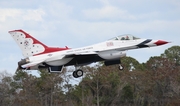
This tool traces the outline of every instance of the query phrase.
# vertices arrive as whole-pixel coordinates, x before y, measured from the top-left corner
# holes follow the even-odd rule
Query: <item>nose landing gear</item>
[[[120,63],[119,66],[119,70],[123,70],[124,68]]]

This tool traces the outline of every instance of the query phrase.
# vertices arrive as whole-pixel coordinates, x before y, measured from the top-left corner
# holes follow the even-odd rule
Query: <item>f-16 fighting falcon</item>
[[[29,34],[22,30],[12,30],[14,31],[9,31],[9,32],[22,51],[22,53],[24,57],[25,58],[18,62],[18,66],[20,69],[31,70],[37,70],[43,68],[48,69],[49,72],[61,72],[61,71],[65,66],[69,66],[74,65],[76,69],[73,73],[72,75],[76,78],[83,76],[83,72],[84,71],[77,67],[89,64],[94,62],[103,61],[106,66],[115,64],[119,64],[119,69],[123,71],[123,67],[120,60],[122,57],[126,56],[126,50],[137,49],[149,47],[151,47],[163,45],[169,43],[169,42],[161,40],[145,39],[141,39],[132,35],[128,34],[126,34],[112,38],[112,39],[96,44],[79,48],[74,48],[74,49],[67,47],[68,46],[62,48],[58,47],[50,47],[44,44],[33,37]]]

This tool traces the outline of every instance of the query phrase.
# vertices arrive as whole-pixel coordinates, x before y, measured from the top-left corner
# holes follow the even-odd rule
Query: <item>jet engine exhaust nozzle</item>
[[[27,58],[25,59],[20,59],[22,60],[18,62],[18,66],[20,66],[20,67],[25,64],[29,63],[29,59]]]

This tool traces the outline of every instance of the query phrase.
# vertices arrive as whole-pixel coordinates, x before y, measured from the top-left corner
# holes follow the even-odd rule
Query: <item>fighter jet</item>
[[[106,41],[88,46],[73,49],[68,47],[67,46],[62,48],[58,47],[50,47],[44,44],[33,37],[29,34],[22,30],[12,30],[14,31],[9,31],[10,34],[13,38],[20,48],[25,59],[21,59],[18,63],[18,67],[21,69],[30,70],[46,69],[50,72],[61,72],[64,67],[74,65],[76,69],[73,73],[72,75],[76,78],[83,76],[83,70],[78,67],[89,64],[95,62],[103,61],[106,66],[110,65],[119,64],[119,65],[118,69],[123,70],[124,67],[121,65],[121,61],[120,61],[122,57],[126,56],[126,51],[128,50],[152,47],[163,45],[169,43],[169,42],[162,40],[145,39],[141,39],[132,35],[128,34],[121,35],[113,38]]]

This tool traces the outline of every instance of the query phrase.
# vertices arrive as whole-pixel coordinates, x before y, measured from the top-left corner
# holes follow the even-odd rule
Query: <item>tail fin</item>
[[[12,30],[14,31],[9,31],[9,32],[18,45],[22,51],[24,57],[28,57],[30,56],[42,54],[46,53],[59,51],[64,50],[70,49],[68,47],[64,48],[59,48],[49,47],[42,43],[36,39],[34,38],[30,35],[22,30]]]

